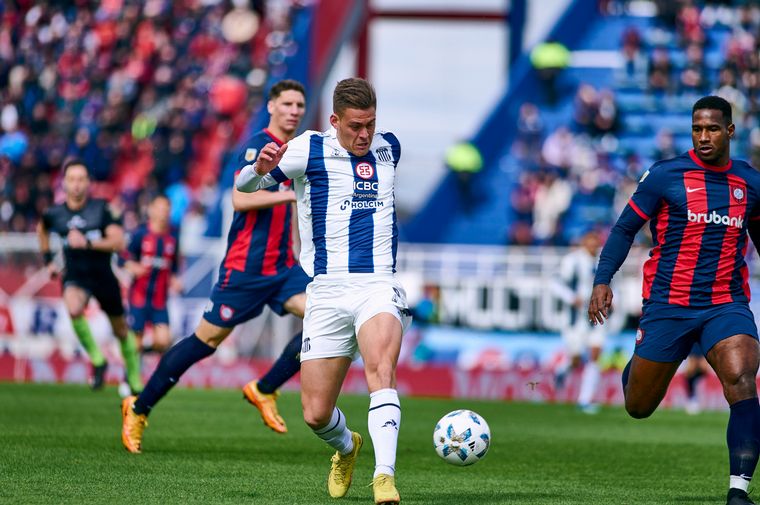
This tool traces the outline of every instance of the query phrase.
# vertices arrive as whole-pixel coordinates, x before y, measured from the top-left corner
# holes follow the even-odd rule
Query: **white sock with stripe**
[[[400,403],[396,389],[382,389],[370,394],[370,403],[368,415],[368,428],[373,444],[376,464],[373,478],[380,474],[394,475],[398,435],[401,417]]]
[[[352,432],[347,428],[345,416],[339,408],[335,407],[329,423],[321,429],[317,430],[313,430],[315,434],[333,448],[343,455],[350,453],[353,449]]]

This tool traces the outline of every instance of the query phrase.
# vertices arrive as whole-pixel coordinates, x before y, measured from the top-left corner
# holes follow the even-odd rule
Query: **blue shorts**
[[[218,281],[212,291],[209,302],[203,315],[204,319],[219,327],[230,328],[249,320],[261,314],[266,304],[276,313],[283,316],[286,312],[284,306],[285,302],[294,295],[305,292],[307,286],[312,280],[298,264],[283,273],[273,276],[262,276],[252,277],[241,282],[227,283],[223,288]]]
[[[705,356],[715,344],[722,340],[738,334],[746,334],[758,339],[756,323],[747,303],[729,303],[708,307],[686,307],[677,305],[645,302],[636,337],[635,355],[656,362],[680,362],[688,356],[694,344],[698,343]]]
[[[146,323],[151,323],[153,326],[161,324],[169,324],[168,310],[166,308],[160,309],[154,307],[147,303],[144,307],[130,307],[129,312],[129,321],[130,327],[133,331],[140,332],[144,330]]]

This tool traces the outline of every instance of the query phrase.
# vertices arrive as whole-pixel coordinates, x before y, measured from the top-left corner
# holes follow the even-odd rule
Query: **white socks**
[[[740,489],[746,492],[751,481],[739,476],[730,475],[730,479],[729,488],[735,488]]]
[[[387,474],[393,476],[395,472],[395,467],[398,433],[400,425],[401,413],[397,391],[393,389],[382,389],[370,394],[370,403],[368,415],[368,429],[373,442],[376,464],[373,478],[380,474]]]
[[[600,371],[597,363],[589,360],[585,365],[582,373],[581,380],[580,390],[578,398],[578,404],[581,406],[587,406],[592,403],[600,380]]]
[[[353,450],[353,443],[351,430],[347,429],[345,416],[340,409],[336,407],[328,424],[320,430],[313,430],[315,434],[333,448],[337,450],[341,455],[345,455],[349,453]]]

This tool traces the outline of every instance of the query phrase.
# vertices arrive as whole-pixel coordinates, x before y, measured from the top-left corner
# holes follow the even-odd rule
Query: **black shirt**
[[[101,271],[110,271],[112,253],[88,249],[73,249],[69,247],[66,238],[70,229],[78,229],[91,241],[98,240],[104,237],[106,228],[112,224],[121,224],[111,213],[105,200],[97,199],[88,199],[83,207],[77,210],[72,210],[64,203],[48,208],[42,218],[42,223],[45,229],[52,234],[57,234],[62,241],[67,274],[90,274]]]

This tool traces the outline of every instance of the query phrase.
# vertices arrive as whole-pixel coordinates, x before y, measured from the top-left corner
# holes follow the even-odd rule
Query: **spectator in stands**
[[[696,43],[690,43],[686,50],[686,63],[680,74],[680,87],[681,91],[692,92],[702,94],[707,86],[703,47]]]
[[[548,170],[541,174],[535,196],[533,211],[533,238],[539,244],[548,244],[554,242],[558,236],[560,218],[569,207],[572,199],[572,187],[566,179],[560,177],[556,171]]]
[[[655,148],[652,153],[652,158],[655,160],[660,160],[673,158],[679,154],[675,146],[675,141],[673,133],[670,129],[662,128],[657,133],[655,140]],[[633,174],[634,177],[639,174]]]
[[[616,78],[622,87],[633,87],[642,89],[646,86],[647,76],[647,60],[641,49],[641,36],[638,30],[633,27],[628,27],[623,35],[622,46],[622,67],[616,71]]]
[[[523,162],[523,168],[534,169],[538,166],[540,160],[541,144],[543,140],[544,130],[544,123],[540,115],[539,109],[534,103],[526,102],[520,106],[517,124],[517,132],[513,148],[516,157]]]
[[[123,191],[128,206],[137,201],[134,193],[165,188],[184,180],[194,201],[205,174],[218,170],[218,153],[241,133],[251,107],[256,105],[270,68],[269,54],[277,51],[279,62],[293,47],[292,37],[287,36],[291,3],[272,5],[258,31],[231,42],[222,21],[232,6],[225,2],[158,1],[152,2],[79,2],[74,10],[65,2],[25,2],[8,4],[0,21],[0,127],[0,155],[5,152],[8,165],[4,178],[0,229],[33,230],[40,205],[29,204],[27,195],[37,199],[36,180],[44,173],[48,185],[56,180],[64,155],[73,154],[85,158],[92,170],[94,195],[110,198]],[[226,75],[235,75],[239,81],[254,73],[259,77],[249,79],[252,96],[231,112],[219,111],[207,97],[209,87]],[[255,16],[263,17],[263,0],[250,1]],[[32,167],[21,176],[20,166]],[[24,161],[29,153],[33,162]]]
[[[613,91],[606,89],[599,92],[596,110],[594,115],[592,132],[596,135],[603,135],[616,132],[619,126],[618,121],[618,112]]]
[[[747,99],[742,91],[738,90],[735,70],[731,67],[725,66],[720,70],[718,88],[712,93],[727,100],[732,105],[732,117],[736,118],[736,122],[740,124],[745,116],[745,112],[747,108]]]
[[[672,80],[671,82],[672,66],[670,56],[667,49],[663,47],[656,47],[651,54],[649,62],[648,77],[649,89],[656,93],[668,93],[672,91]]]
[[[446,152],[446,163],[449,169],[454,173],[457,183],[462,208],[465,213],[470,213],[475,203],[475,197],[472,193],[473,180],[476,174],[480,172],[483,167],[483,161],[481,153],[476,146],[469,142],[460,142],[450,147]]]
[[[556,104],[558,99],[557,79],[559,75],[570,63],[570,53],[566,46],[555,40],[547,40],[536,45],[530,53],[530,61],[538,74],[539,78],[543,85],[547,103],[552,106]]]

